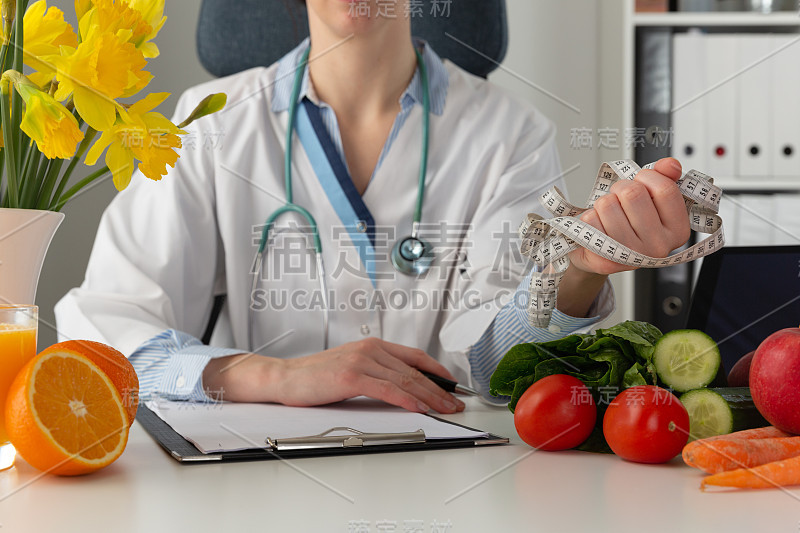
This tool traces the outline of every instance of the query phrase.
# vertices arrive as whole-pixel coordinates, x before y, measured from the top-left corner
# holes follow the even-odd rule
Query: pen
[[[469,395],[479,395],[478,391],[470,387],[459,384],[456,382],[429,372],[422,371],[422,374],[447,392]]]

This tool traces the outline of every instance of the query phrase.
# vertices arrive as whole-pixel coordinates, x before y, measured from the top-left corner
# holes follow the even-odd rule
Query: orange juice
[[[36,353],[36,328],[28,325],[10,324],[0,324],[0,446],[8,442],[8,437],[6,433],[4,423],[5,403],[9,387],[19,371]]]

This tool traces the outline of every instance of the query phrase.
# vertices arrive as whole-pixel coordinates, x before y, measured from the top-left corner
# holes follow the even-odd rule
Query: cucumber
[[[690,391],[680,396],[680,400],[689,413],[690,429],[689,441],[733,432],[733,414],[732,410],[724,398],[718,393],[710,389],[703,388]]]
[[[733,415],[733,432],[738,431],[767,426],[771,424],[763,417],[754,404],[749,387],[721,387],[710,389],[722,396],[731,408]]]
[[[654,349],[653,362],[659,379],[668,387],[678,392],[685,392],[703,387],[712,382],[717,374],[721,364],[721,358],[719,350],[714,340],[700,330],[675,330],[664,335],[657,341]]]
[[[680,396],[680,400],[688,411],[690,422],[690,440],[700,439],[768,425],[767,421],[761,416],[754,404],[748,387],[727,387],[713,389],[703,388],[690,391]]]

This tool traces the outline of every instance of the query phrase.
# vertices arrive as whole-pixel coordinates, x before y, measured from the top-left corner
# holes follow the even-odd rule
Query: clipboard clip
[[[425,432],[421,429],[412,432],[398,433],[367,433],[348,427],[335,427],[317,435],[302,437],[295,437],[278,439],[266,438],[265,442],[269,448],[277,451],[328,448],[343,448],[360,447],[374,445],[388,445],[425,443]],[[335,432],[349,432],[343,435],[330,435]]]

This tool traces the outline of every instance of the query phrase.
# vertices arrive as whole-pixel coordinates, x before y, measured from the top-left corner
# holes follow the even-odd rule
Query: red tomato
[[[594,401],[588,388],[578,379],[572,376],[560,374],[545,377],[531,385],[520,398],[515,408],[514,421],[517,432],[524,442],[538,449],[551,451],[568,449],[579,445],[587,439],[595,425],[597,413]]]
[[[627,389],[618,395],[609,405],[603,418],[603,430],[606,440],[614,453],[629,461],[644,463],[662,463],[668,461],[681,452],[688,439],[689,431],[689,417],[687,411],[677,397],[665,389],[650,384]]]

